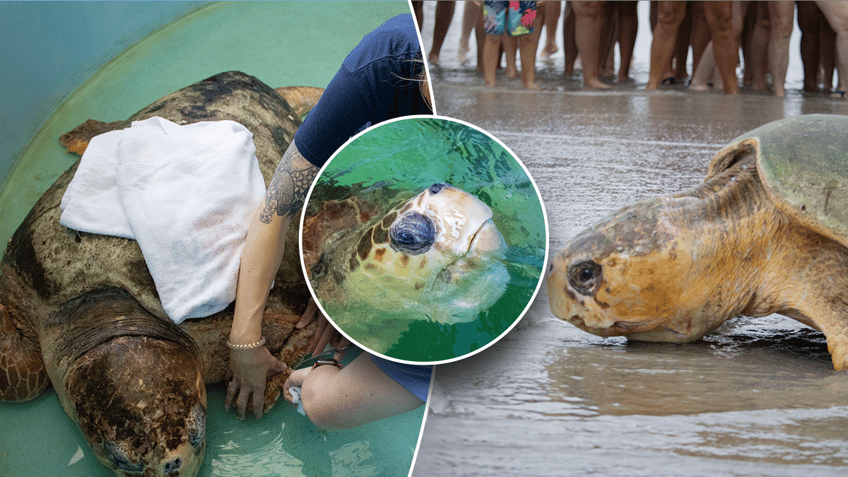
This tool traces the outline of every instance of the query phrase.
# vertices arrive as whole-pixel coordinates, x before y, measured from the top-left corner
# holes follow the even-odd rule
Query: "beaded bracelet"
[[[254,343],[246,344],[233,344],[228,339],[226,346],[231,349],[250,349],[257,348],[264,345],[267,339],[263,336],[260,340]]]

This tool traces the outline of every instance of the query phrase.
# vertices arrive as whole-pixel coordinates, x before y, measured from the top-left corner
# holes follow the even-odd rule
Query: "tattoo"
[[[302,206],[307,193],[318,172],[318,168],[306,160],[299,152],[293,142],[282,158],[271,180],[265,196],[265,205],[260,214],[261,223],[269,224],[275,215],[292,217]]]

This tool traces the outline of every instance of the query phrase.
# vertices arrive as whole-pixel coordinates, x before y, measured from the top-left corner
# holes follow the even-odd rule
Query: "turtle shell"
[[[755,154],[758,174],[763,185],[776,207],[795,221],[848,247],[848,116],[817,115],[806,115],[775,121],[762,126],[739,137],[717,154],[710,165],[710,175],[725,169],[749,154]]]

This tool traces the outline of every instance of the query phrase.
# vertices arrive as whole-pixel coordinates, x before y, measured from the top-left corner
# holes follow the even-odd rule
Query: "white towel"
[[[94,140],[89,144],[79,168],[64,197],[61,223],[76,230],[122,236],[137,239],[154,281],[163,307],[171,319],[178,323],[187,318],[205,317],[224,309],[234,300],[241,252],[251,217],[265,192],[265,187],[256,156],[251,134],[244,126],[232,121],[204,122],[181,126],[157,117],[133,123],[131,128],[102,135],[123,135],[103,139],[103,150],[96,150],[89,156]],[[100,160],[100,164],[85,164],[87,159]]]

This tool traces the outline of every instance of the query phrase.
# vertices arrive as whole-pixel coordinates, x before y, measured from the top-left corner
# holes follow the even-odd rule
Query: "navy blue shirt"
[[[342,66],[324,92],[321,98],[296,133],[295,142],[300,153],[312,164],[321,167],[342,144],[361,130],[388,119],[415,114],[433,114],[422,95],[419,82],[424,66],[412,14],[403,14],[390,19],[368,34],[362,40],[345,59]]]

